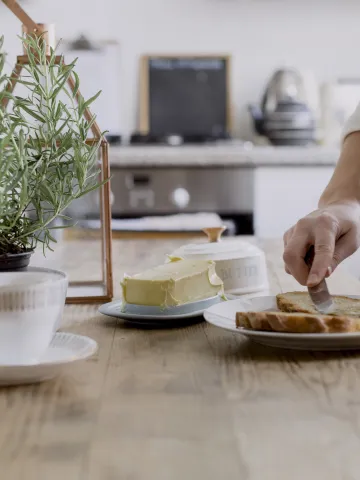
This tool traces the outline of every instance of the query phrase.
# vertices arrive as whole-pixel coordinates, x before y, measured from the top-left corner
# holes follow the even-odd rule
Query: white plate
[[[0,365],[0,385],[5,386],[37,383],[52,379],[60,373],[66,365],[77,361],[84,360],[93,355],[97,350],[97,343],[93,340],[87,337],[68,333],[56,333],[52,341],[45,354],[38,363],[29,365]]]
[[[211,298],[179,306],[162,309],[159,307],[152,307],[126,304],[126,311],[123,311],[122,300],[117,300],[103,305],[99,308],[99,312],[108,316],[120,318],[134,324],[153,325],[157,325],[164,326],[170,323],[172,324],[184,322],[190,319],[202,316],[205,310],[211,306],[222,302],[221,297],[217,296]]]
[[[257,343],[268,346],[282,348],[300,350],[322,351],[329,350],[349,350],[360,349],[360,332],[350,333],[299,334],[259,331],[251,330],[242,328],[238,330],[235,325],[236,312],[278,310],[276,304],[276,296],[266,296],[264,297],[258,297],[245,300],[239,299],[212,306],[204,312],[204,317],[209,323],[234,333],[243,335]],[[348,296],[352,298],[360,298],[360,296]]]

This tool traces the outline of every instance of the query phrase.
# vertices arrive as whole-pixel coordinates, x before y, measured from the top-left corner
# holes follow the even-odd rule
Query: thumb
[[[325,228],[321,225],[319,225],[316,230],[314,248],[315,254],[307,281],[307,286],[312,287],[317,285],[325,278],[329,268],[330,267],[334,257],[336,238],[336,230],[332,228]]]
[[[307,286],[312,287],[317,285],[326,277],[328,273],[334,258],[334,250],[331,245],[324,245],[316,251],[313,263],[311,267],[307,282]]]

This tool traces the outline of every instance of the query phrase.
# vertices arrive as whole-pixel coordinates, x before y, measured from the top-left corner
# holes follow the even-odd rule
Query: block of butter
[[[207,260],[185,260],[179,259],[179,260],[157,266],[142,273],[137,274],[133,276],[125,276],[122,283],[123,297],[124,303],[140,305],[164,307],[163,308],[181,305],[212,297],[223,293],[223,283],[216,273],[215,268],[215,262]]]

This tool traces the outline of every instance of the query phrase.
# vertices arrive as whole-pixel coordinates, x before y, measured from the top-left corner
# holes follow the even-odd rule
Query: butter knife
[[[312,287],[308,287],[308,292],[311,299],[315,307],[320,313],[324,314],[328,314],[334,312],[334,306],[325,278],[316,286]],[[312,246],[307,253],[305,259],[305,263],[311,268],[315,254],[314,247]]]

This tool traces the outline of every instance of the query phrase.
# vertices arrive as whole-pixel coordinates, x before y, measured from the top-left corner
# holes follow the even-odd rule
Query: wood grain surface
[[[65,311],[64,330],[90,336],[99,343],[98,355],[86,362],[71,366],[56,380],[39,385],[0,389],[0,453],[1,479],[8,480],[272,480],[359,480],[360,465],[360,353],[313,353],[278,350],[257,346],[242,338],[204,323],[181,329],[139,330],[99,315],[93,306],[68,306]],[[163,261],[163,256],[178,247],[183,241],[114,241],[115,278],[118,283],[124,271],[131,273]],[[300,288],[283,270],[280,241],[262,243],[267,255],[271,292],[276,293]],[[360,295],[360,283],[338,270],[329,281],[331,292]]]

